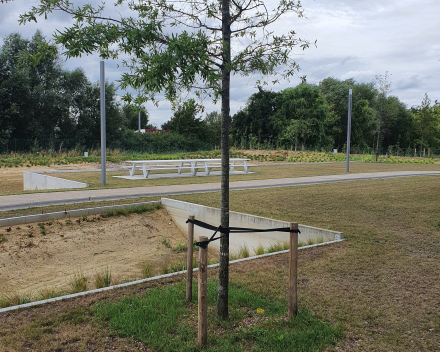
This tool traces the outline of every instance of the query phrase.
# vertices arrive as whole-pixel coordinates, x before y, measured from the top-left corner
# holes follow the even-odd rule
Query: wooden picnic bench
[[[212,169],[217,168],[221,168],[221,159],[181,159],[179,160],[133,160],[125,161],[131,165],[129,166],[123,166],[124,169],[128,169],[130,176],[134,176],[136,170],[142,170],[144,178],[148,178],[150,171],[171,170],[176,170],[178,174],[182,174],[182,170],[189,169],[191,176],[196,176],[199,169],[204,169],[205,175],[209,175]],[[230,164],[230,171],[234,171],[236,167],[243,167],[244,172],[248,173],[251,166],[246,164],[246,162],[251,159],[238,158],[232,158],[229,160]]]

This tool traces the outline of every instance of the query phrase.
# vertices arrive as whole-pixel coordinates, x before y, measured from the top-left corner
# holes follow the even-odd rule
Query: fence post
[[[186,288],[186,300],[188,303],[192,301],[192,292],[193,270],[193,246],[194,228],[194,224],[190,222],[188,222],[187,251],[187,265]],[[189,220],[194,220],[196,216],[192,215],[190,217],[189,215]]]
[[[198,277],[198,343],[200,348],[202,348],[206,345],[207,341],[207,248],[199,247],[199,254]],[[199,242],[208,241],[208,237],[200,236],[199,238]]]
[[[298,308],[297,301],[297,261],[298,239],[298,232],[290,232],[290,240],[289,263],[289,273],[288,312],[288,317],[291,318],[297,315]],[[298,223],[290,223],[290,230],[298,230]]]

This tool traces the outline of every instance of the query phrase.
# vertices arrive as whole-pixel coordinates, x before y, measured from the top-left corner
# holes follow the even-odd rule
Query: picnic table
[[[122,168],[128,169],[130,176],[134,176],[136,170],[142,170],[144,178],[148,178],[150,171],[163,170],[177,170],[177,174],[181,174],[183,169],[189,169],[191,176],[196,176],[198,169],[204,169],[204,175],[209,175],[212,169],[221,167],[221,159],[181,159],[179,160],[130,160],[126,161],[131,166],[125,166]],[[245,163],[251,159],[239,158],[230,158],[229,161],[230,171],[234,171],[235,167],[243,167],[244,172],[248,174],[250,166]]]

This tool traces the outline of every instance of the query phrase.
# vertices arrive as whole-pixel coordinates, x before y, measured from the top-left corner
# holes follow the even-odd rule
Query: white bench
[[[136,170],[142,170],[144,178],[148,178],[150,171],[163,170],[177,170],[178,174],[181,174],[183,169],[190,169],[191,176],[195,176],[199,169],[205,169],[205,175],[209,175],[212,169],[221,167],[221,159],[185,159],[183,160],[149,160],[127,161],[127,163],[131,163],[131,166],[124,166],[121,168],[129,170],[130,176],[134,176]],[[234,171],[234,167],[243,167],[245,172],[249,172],[249,165],[246,165],[246,159],[238,158],[230,158],[230,171]]]

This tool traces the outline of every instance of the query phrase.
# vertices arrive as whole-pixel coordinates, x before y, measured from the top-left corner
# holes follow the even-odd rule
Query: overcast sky
[[[383,75],[387,70],[392,76],[392,95],[396,96],[409,107],[420,104],[426,91],[432,101],[440,100],[440,0],[435,0],[303,0],[302,4],[307,18],[286,17],[272,27],[278,34],[286,30],[295,30],[300,38],[317,41],[317,46],[304,51],[298,50],[297,60],[301,68],[300,75],[306,75],[309,83],[317,84],[326,77],[334,77],[342,80],[353,77],[357,82],[373,82],[376,75]],[[24,26],[18,24],[19,15],[29,9],[37,1],[31,0],[17,0],[0,4],[0,41],[11,32],[19,32],[25,37],[29,38],[40,28],[49,40],[55,29],[61,29],[70,24],[69,17],[60,13]],[[250,95],[256,92],[255,82],[257,77],[233,77],[231,84],[231,115],[235,114],[246,102]],[[99,81],[99,56],[86,56],[79,59],[70,59],[62,63],[65,69],[72,69],[82,67],[91,81]],[[173,115],[169,104],[163,100],[158,107],[147,104],[151,122],[159,126]],[[106,62],[106,78],[111,81],[119,79],[121,71],[117,66],[117,62]],[[275,91],[299,84],[299,80],[295,79],[289,83],[282,82],[269,88]],[[220,111],[220,105],[215,106],[207,100],[205,112]],[[112,7],[115,0],[110,0],[107,6]]]

